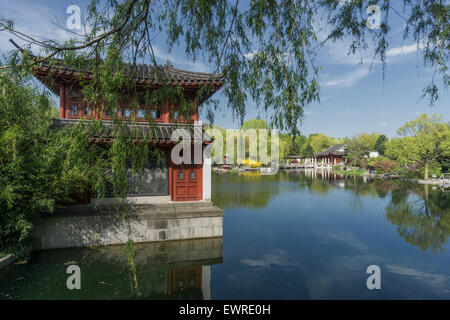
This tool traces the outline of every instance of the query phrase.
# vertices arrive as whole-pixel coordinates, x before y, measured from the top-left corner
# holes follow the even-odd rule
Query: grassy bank
[[[364,174],[368,171],[364,170],[333,170],[333,173],[341,175],[359,176],[363,175]]]

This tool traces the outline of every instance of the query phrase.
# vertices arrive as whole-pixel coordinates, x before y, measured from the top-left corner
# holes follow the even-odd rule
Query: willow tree
[[[166,36],[168,53],[177,43],[184,47],[187,59],[194,61],[201,59],[209,64],[212,69],[223,74],[225,84],[223,91],[232,114],[243,122],[247,106],[246,102],[251,98],[267,113],[274,127],[290,130],[295,134],[303,116],[305,106],[314,101],[319,101],[319,67],[316,60],[317,50],[325,41],[350,40],[349,53],[374,47],[374,58],[381,61],[384,69],[386,65],[386,53],[389,48],[390,32],[393,19],[404,19],[404,38],[414,41],[421,50],[425,64],[433,66],[437,75],[423,90],[433,104],[439,97],[440,88],[448,86],[449,6],[440,0],[403,0],[403,9],[399,11],[392,6],[389,0],[364,0],[344,1],[340,0],[296,1],[253,0],[244,4],[239,1],[183,0],[163,0],[159,1],[143,0],[90,0],[87,19],[90,31],[62,44],[54,39],[41,40],[25,34],[14,28],[13,20],[1,20],[0,29],[42,49],[42,54],[26,57],[22,63],[28,65],[59,57],[83,70],[87,63],[97,78],[86,85],[85,93],[90,101],[98,102],[99,108],[109,108],[116,105],[117,89],[132,80],[133,74],[125,75],[121,70],[121,63],[125,60],[134,62],[142,60],[156,64],[152,41],[156,35]],[[375,27],[368,22],[373,5],[377,6],[381,17],[380,24]],[[328,22],[325,31],[317,27],[325,18]],[[318,40],[318,34],[326,32],[326,39],[323,43]],[[215,112],[209,108],[206,115],[212,119]],[[172,96],[177,92],[164,92]]]

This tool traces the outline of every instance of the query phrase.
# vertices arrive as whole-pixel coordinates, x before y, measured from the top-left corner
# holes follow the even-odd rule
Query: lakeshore
[[[304,170],[325,171],[335,175],[344,176],[358,176],[367,178],[372,179],[379,179],[390,180],[395,179],[401,181],[412,183],[435,185],[445,187],[450,187],[450,179],[436,178],[429,178],[428,180],[407,178],[396,175],[370,173],[366,170],[335,170],[330,166],[303,166],[299,165],[295,166],[292,165],[288,166],[280,166],[280,171],[300,171]],[[261,168],[242,168],[222,169],[217,167],[213,167],[212,170],[217,173],[222,174],[228,173],[233,174],[245,172],[258,172],[259,174]]]

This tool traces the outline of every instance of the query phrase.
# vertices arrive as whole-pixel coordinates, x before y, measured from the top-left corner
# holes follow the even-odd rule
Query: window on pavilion
[[[70,110],[70,112],[72,116],[76,116],[78,114],[78,110],[77,105],[71,105]]]
[[[142,119],[146,118],[147,112],[145,111],[147,110],[141,109],[137,111],[137,114],[138,118]]]
[[[125,109],[123,109],[122,114],[122,116],[127,118],[131,116],[131,110],[127,108]]]
[[[153,119],[159,119],[161,116],[160,110],[151,110],[151,115]]]

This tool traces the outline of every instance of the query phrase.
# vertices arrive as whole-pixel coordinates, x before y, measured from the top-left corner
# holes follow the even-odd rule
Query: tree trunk
[[[428,162],[425,162],[424,175],[424,180],[428,180],[428,166],[429,168]]]
[[[429,186],[428,184],[424,184],[424,196],[426,212],[427,216],[429,216]]]

